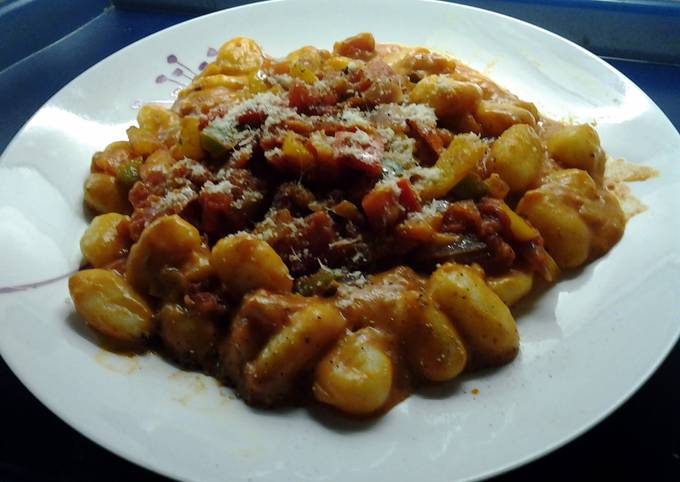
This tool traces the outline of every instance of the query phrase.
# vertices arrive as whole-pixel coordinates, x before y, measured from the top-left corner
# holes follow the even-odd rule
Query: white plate
[[[98,443],[136,463],[176,478],[194,480],[265,480],[449,481],[483,477],[514,467],[554,449],[590,427],[629,397],[660,363],[678,337],[680,302],[675,285],[680,277],[679,222],[680,136],[650,99],[622,75],[588,52],[548,32],[503,16],[451,3],[360,1],[290,1],[258,4],[218,13],[190,21],[151,36],[106,59],[74,80],[37,112],[9,146],[0,161],[0,287],[15,286],[54,278],[78,267],[78,240],[86,225],[82,209],[82,187],[92,152],[121,137],[137,113],[131,106],[137,101],[171,100],[173,82],[183,78],[172,74],[175,68],[196,70],[209,51],[233,35],[247,35],[261,42],[268,52],[279,55],[305,44],[330,48],[333,41],[361,31],[372,31],[380,41],[428,46],[447,51],[486,73],[549,115],[596,122],[604,145],[611,155],[657,168],[662,176],[632,187],[649,209],[629,222],[624,238],[608,255],[551,288],[519,316],[521,355],[506,368],[464,378],[461,382],[412,396],[381,418],[368,423],[352,422],[319,410],[255,411],[229,396],[207,377],[181,372],[152,354],[130,360],[100,351],[72,313],[65,279],[28,289],[0,294],[0,349],[4,358],[27,387],[57,415]]]

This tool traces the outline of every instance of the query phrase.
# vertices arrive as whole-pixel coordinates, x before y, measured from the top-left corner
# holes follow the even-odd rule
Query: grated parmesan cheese
[[[407,173],[409,177],[417,177],[423,180],[433,181],[438,180],[441,175],[441,169],[434,167],[428,167],[416,166],[409,169]]]
[[[198,197],[197,193],[189,186],[184,186],[184,187],[167,192],[154,206],[156,211],[159,212],[173,211],[178,212],[182,211],[187,205]]]
[[[233,207],[237,209],[241,209],[245,207],[247,203],[252,204],[257,202],[263,199],[263,195],[257,191],[249,190],[242,192],[240,196],[232,203]]]
[[[383,156],[384,159],[395,163],[403,169],[407,169],[419,165],[417,160],[414,158],[415,140],[407,136],[393,136]]]
[[[396,182],[400,179],[396,177],[389,177],[382,180],[375,185],[374,189],[389,191],[392,191],[395,196],[399,197],[401,194],[401,189]]]
[[[231,195],[233,190],[235,186],[228,180],[224,179],[216,184],[212,181],[208,181],[202,186],[201,193],[218,194],[224,194]]]
[[[431,106],[424,104],[407,103],[400,105],[400,113],[403,118],[422,123],[427,126],[436,126],[437,118],[434,110]]]
[[[363,145],[367,145],[371,143],[371,138],[369,134],[364,131],[359,129],[352,133],[351,138],[351,140]]]
[[[341,124],[347,127],[368,127],[369,123],[366,116],[363,112],[356,108],[345,108],[340,114],[337,119]]]
[[[172,167],[174,173],[183,169],[186,169],[189,175],[195,178],[208,177],[210,173],[203,165],[189,158],[185,158],[181,160],[176,162]]]
[[[433,201],[423,206],[420,211],[416,211],[408,213],[406,220],[406,222],[413,221],[426,221],[436,216],[445,211],[449,204],[447,201],[441,200],[433,200]]]
[[[217,119],[210,123],[211,126],[221,130],[228,131],[235,128],[239,124],[238,119],[244,115],[253,112],[259,112],[264,113],[267,117],[264,123],[265,129],[280,123],[285,120],[299,118],[299,116],[294,109],[290,108],[287,101],[284,97],[276,95],[270,92],[267,92],[258,94],[247,100],[237,104],[230,109],[223,117]],[[254,135],[254,131],[247,129],[243,132],[250,132],[250,135]],[[244,141],[240,140],[242,146]]]

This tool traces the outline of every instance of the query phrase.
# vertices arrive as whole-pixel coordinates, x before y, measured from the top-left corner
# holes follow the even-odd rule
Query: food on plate
[[[85,188],[85,204],[96,214],[80,243],[86,266],[70,278],[69,287],[78,314],[99,334],[118,343],[157,349],[186,367],[202,369],[232,387],[247,403],[268,407],[312,398],[348,414],[366,416],[383,413],[422,384],[452,380],[464,372],[511,363],[521,346],[511,306],[529,294],[537,280],[556,282],[561,271],[581,266],[606,253],[623,235],[626,219],[616,198],[605,186],[605,154],[591,125],[567,125],[543,117],[536,108],[460,62],[427,49],[376,43],[371,34],[363,33],[336,43],[331,51],[305,46],[280,59],[267,56],[255,41],[237,36],[223,45],[216,58],[180,93],[171,109],[147,104],[138,111],[138,126],[128,128],[128,140],[113,143],[94,155]]]

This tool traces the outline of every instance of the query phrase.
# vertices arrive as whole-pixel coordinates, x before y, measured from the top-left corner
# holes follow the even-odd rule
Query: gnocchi
[[[89,269],[78,272],[69,278],[69,291],[77,313],[84,319],[86,323],[100,333],[117,341],[133,345],[151,336],[155,328],[151,309],[145,300],[119,275],[112,271],[104,269]]]
[[[216,347],[219,334],[218,327],[215,321],[208,316],[196,312],[176,303],[168,303],[163,306],[158,313],[159,325],[158,329],[160,338],[166,350],[176,359],[188,366],[209,366],[210,361],[216,355]]]
[[[550,156],[565,167],[570,168],[576,168],[586,171],[597,183],[601,183],[604,175],[606,157],[600,145],[600,140],[598,134],[590,125],[582,124],[570,126],[563,126],[548,134],[547,139],[547,145]]]
[[[251,401],[260,404],[270,405],[290,390],[297,374],[319,358],[324,352],[342,333],[345,327],[345,320],[333,304],[318,302],[308,304],[290,316],[287,324],[269,340],[257,357],[246,364],[243,372],[244,382],[243,395]]]
[[[506,182],[513,193],[522,193],[535,185],[539,179],[544,162],[545,150],[541,140],[532,126],[525,124],[516,124],[504,131],[493,144],[490,153],[493,165],[492,170],[497,173]]]
[[[268,289],[273,292],[290,292],[292,288],[292,281],[288,269],[279,256],[267,243],[253,236],[244,234],[238,234],[221,239],[212,250],[210,261],[227,290],[239,297],[250,291],[260,288]]]
[[[129,249],[130,241],[126,230],[130,217],[116,213],[107,213],[94,218],[86,231],[83,235],[80,242],[81,251],[86,260],[95,268],[103,267],[124,256],[127,249]]]
[[[623,235],[625,220],[617,199],[604,188],[605,155],[597,133],[590,125],[567,125],[545,118],[531,102],[523,101],[459,61],[430,50],[377,43],[369,32],[337,42],[331,51],[306,45],[282,58],[269,57],[255,41],[240,36],[226,42],[207,66],[179,93],[173,106],[143,105],[125,141],[114,142],[93,156],[84,191],[85,204],[96,214],[80,242],[85,264],[68,282],[76,312],[96,332],[127,347],[154,347],[183,366],[204,371],[230,386],[247,403],[263,407],[312,400],[352,417],[380,416],[422,384],[449,382],[469,372],[512,362],[521,347],[512,307],[532,291],[536,277],[554,283],[562,270],[578,267],[610,250]]]
[[[506,130],[515,125],[522,124],[534,126],[536,121],[532,113],[527,108],[511,103],[501,103],[487,100],[483,100],[478,103],[474,112],[474,116],[477,121],[486,135],[494,136],[501,136]]]
[[[85,183],[84,190],[84,203],[95,212],[100,214],[113,213],[128,214],[131,209],[125,188],[117,182],[114,176],[107,174],[95,172],[89,175]]]
[[[625,226],[625,219],[618,202],[614,196],[603,188],[598,187],[586,171],[578,169],[565,169],[546,176],[539,188],[526,192],[517,206],[517,212],[527,218],[542,234],[547,249],[561,268],[573,268],[581,265],[591,258],[604,254],[622,237]]]
[[[432,75],[424,78],[416,84],[411,93],[410,98],[412,102],[420,104],[427,104],[433,108],[438,118],[447,119],[463,113],[472,111],[482,96],[482,91],[479,86],[471,82],[464,82],[455,80],[445,75]]]
[[[467,350],[461,337],[449,318],[432,304],[428,304],[420,312],[411,332],[407,338],[406,343],[407,356],[414,371],[428,380],[438,382],[454,379],[466,368],[468,357]]]
[[[494,293],[508,306],[514,305],[528,294],[531,290],[533,286],[533,273],[520,270],[512,270],[505,274],[486,278],[486,282]]]
[[[429,281],[428,291],[433,300],[446,316],[450,318],[454,324],[460,331],[471,351],[475,363],[482,366],[505,364],[515,358],[519,349],[519,342],[516,324],[508,308],[478,273],[475,269],[453,263],[447,263],[434,272]]]
[[[197,229],[177,215],[160,218],[146,227],[138,241],[131,247],[126,266],[126,278],[135,289],[143,293],[162,295],[167,294],[175,287],[167,285],[176,283],[177,278],[163,277],[164,273],[170,275],[175,271],[180,273],[184,270],[192,271],[196,266],[196,259],[195,254],[205,250]]]
[[[316,399],[322,402],[333,406],[346,413],[357,415],[366,415],[377,411],[388,402],[393,380],[393,365],[382,334],[373,328],[368,327],[350,333],[339,341],[335,346],[317,365],[314,376],[313,392]]]

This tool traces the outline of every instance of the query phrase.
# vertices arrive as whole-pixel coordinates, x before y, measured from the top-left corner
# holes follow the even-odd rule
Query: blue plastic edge
[[[40,49],[49,45],[79,28],[111,6],[111,0],[7,0],[0,3],[0,71]]]
[[[459,3],[483,8],[524,20],[547,29],[573,41],[599,55],[604,56],[676,64],[680,64],[680,2],[667,0],[506,0],[447,0],[451,3]],[[213,0],[112,0],[117,7],[124,9],[140,9],[169,10],[204,13],[257,1]]]

